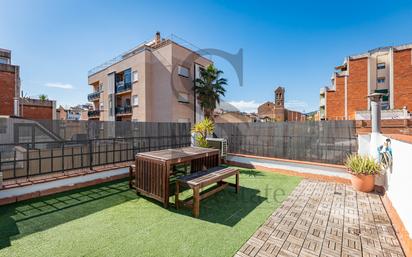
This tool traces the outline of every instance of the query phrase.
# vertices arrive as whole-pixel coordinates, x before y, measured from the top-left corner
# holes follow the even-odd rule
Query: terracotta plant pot
[[[375,176],[373,175],[362,175],[354,174],[349,171],[351,174],[351,181],[352,185],[357,191],[364,192],[370,192],[374,190],[375,178]]]

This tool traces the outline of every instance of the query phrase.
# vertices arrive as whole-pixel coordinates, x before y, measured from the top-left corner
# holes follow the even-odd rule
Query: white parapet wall
[[[391,141],[391,145],[393,157],[392,167],[385,171],[386,172],[376,180],[376,184],[384,187],[386,191],[387,196],[401,219],[407,231],[411,234],[412,232],[412,202],[411,198],[412,172],[412,143],[395,139],[381,134],[379,134],[377,142],[380,146],[389,138]],[[358,139],[359,147],[359,154],[368,154],[372,151],[378,151],[378,149],[370,149],[371,147],[376,148],[370,145],[370,135],[359,135]]]
[[[323,165],[315,163],[301,162],[296,161],[286,160],[271,158],[259,158],[251,156],[243,156],[232,154],[228,154],[227,160],[233,162],[241,164],[245,164],[257,167],[263,167],[276,170],[287,170],[303,174],[309,174],[319,176],[335,177],[345,179],[350,179],[350,175],[346,172],[345,168],[337,165]]]
[[[1,200],[8,199],[17,199],[9,203],[14,202],[20,198],[28,199],[40,196],[49,194],[54,193],[53,189],[57,192],[61,192],[78,188],[83,184],[89,184],[89,186],[125,177],[129,174],[129,170],[128,166],[123,168],[116,168],[109,170],[82,175],[70,177],[63,179],[59,179],[46,182],[40,183],[0,190],[0,205],[4,204]],[[63,189],[60,191],[54,189],[58,189]]]

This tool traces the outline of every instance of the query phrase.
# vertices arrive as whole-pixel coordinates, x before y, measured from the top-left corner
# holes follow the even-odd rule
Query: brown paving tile
[[[240,257],[258,256],[263,257],[275,256],[294,257],[300,256],[305,257],[354,257],[358,256],[377,257],[405,257],[389,218],[378,195],[357,192],[351,187],[347,185],[309,180],[303,180],[282,204],[253,235],[242,247],[235,256]]]

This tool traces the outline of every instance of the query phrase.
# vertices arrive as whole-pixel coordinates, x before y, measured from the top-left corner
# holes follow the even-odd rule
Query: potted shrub
[[[377,163],[375,159],[369,156],[364,156],[356,154],[351,155],[346,159],[345,166],[347,167],[348,171],[352,175],[351,180],[352,186],[357,190],[363,192],[369,192],[374,189],[375,179],[375,175],[379,174],[381,170],[381,164]]]
[[[208,148],[208,144],[206,139],[208,135],[212,134],[214,130],[214,123],[208,118],[203,119],[205,120],[196,123],[192,129],[192,133],[194,133],[195,134],[196,146]]]

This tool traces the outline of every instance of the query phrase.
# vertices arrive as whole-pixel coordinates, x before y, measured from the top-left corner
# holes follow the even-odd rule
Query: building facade
[[[373,93],[380,93],[384,94],[382,101],[382,119],[402,119],[410,117],[409,112],[412,108],[412,44],[392,47],[377,48],[366,53],[347,57],[342,65],[335,68],[331,81],[331,86],[321,89],[320,96],[320,113],[321,119],[334,120],[366,120],[370,119],[370,102],[367,96]]]
[[[55,101],[47,100],[42,100],[24,97],[20,97],[21,86],[20,81],[20,67],[16,65],[11,65],[11,50],[0,49],[0,88],[1,92],[0,97],[0,115],[7,116],[21,117],[28,119],[55,119]]]
[[[92,111],[92,105],[90,104],[85,104],[83,105],[78,105],[73,107],[65,108],[63,106],[59,106],[56,111],[56,116],[58,120],[88,120],[88,114],[91,109]]]
[[[258,116],[261,121],[277,121],[281,122],[286,121],[305,121],[305,115],[300,112],[296,111],[289,110],[285,108],[285,88],[279,87],[274,91],[275,97],[274,103],[269,101],[263,104],[258,107]]]
[[[19,103],[20,93],[20,77],[19,73],[20,69],[19,66],[11,64],[11,51],[4,49],[0,49],[0,88],[1,92],[0,97],[0,115],[13,116],[20,116],[20,107]]]
[[[88,100],[93,103],[93,110],[89,111],[89,119],[96,119],[105,121],[128,120],[158,122],[193,122],[202,115],[193,91],[194,81],[199,75],[199,70],[213,63],[193,51],[169,39],[163,39],[158,31],[153,40],[148,43],[143,44],[125,53],[108,63],[89,71],[88,81],[94,92],[88,95]]]
[[[56,119],[56,105],[55,101],[49,100],[42,100],[30,98],[20,98],[20,117],[28,119],[47,120],[52,120]]]
[[[253,114],[248,113],[236,112],[223,112],[225,113],[215,114],[214,121],[216,123],[243,123],[247,122],[248,123],[257,122],[257,116]]]

